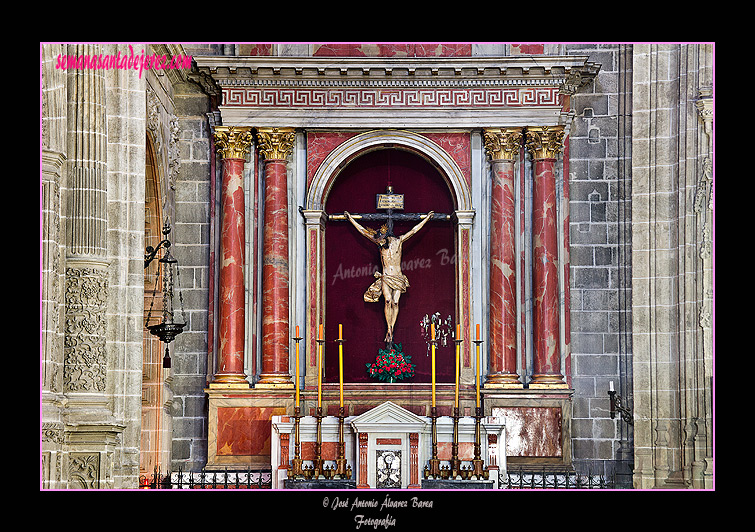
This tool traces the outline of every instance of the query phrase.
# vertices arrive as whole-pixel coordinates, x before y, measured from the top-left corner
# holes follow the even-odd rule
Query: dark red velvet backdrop
[[[374,362],[379,350],[385,346],[386,327],[383,297],[376,303],[364,303],[363,294],[375,279],[372,274],[376,270],[382,270],[378,247],[363,236],[347,221],[329,221],[326,230],[326,313],[325,382],[338,382],[338,345],[332,341],[338,337],[338,326],[342,323],[344,334],[344,381],[349,382],[378,382],[368,376],[365,364]],[[398,382],[431,382],[431,360],[429,347],[420,324],[424,316],[436,313],[455,322],[455,266],[454,225],[452,221],[430,221],[403,245],[403,273],[409,278],[410,288],[400,298],[398,318],[394,330],[394,339],[417,366],[415,377]],[[376,210],[376,194],[385,192],[390,179],[395,194],[404,194],[404,213],[425,213],[431,210],[451,214],[454,208],[451,192],[438,170],[419,155],[398,149],[381,149],[356,157],[339,175],[327,199],[326,213],[340,213],[347,210],[353,213],[385,212]],[[436,382],[453,382],[454,347],[451,341],[447,346],[436,349]],[[419,222],[395,222],[394,233],[399,236]],[[365,222],[365,226],[377,229],[383,223]]]

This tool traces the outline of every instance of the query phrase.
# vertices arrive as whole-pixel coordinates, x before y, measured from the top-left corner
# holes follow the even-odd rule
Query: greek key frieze
[[[331,107],[387,108],[460,107],[524,107],[555,106],[559,105],[559,89],[555,87],[499,87],[493,88],[393,89],[372,88],[368,89],[344,88],[280,88],[248,87],[225,87],[223,91],[223,106],[254,107],[323,108]]]

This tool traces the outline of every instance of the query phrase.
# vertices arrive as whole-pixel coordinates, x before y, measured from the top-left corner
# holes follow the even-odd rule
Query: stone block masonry
[[[610,380],[631,385],[631,347],[626,340],[631,334],[631,321],[625,314],[631,315],[631,283],[627,278],[631,245],[631,217],[627,217],[631,175],[625,160],[631,155],[625,148],[631,141],[631,131],[624,117],[629,113],[621,89],[631,82],[631,48],[623,45],[576,45],[567,45],[568,54],[588,54],[591,60],[601,64],[601,69],[590,90],[581,91],[572,99],[575,116],[570,132],[570,183],[571,339],[573,386],[575,390],[572,432],[574,465],[577,471],[591,466],[593,474],[610,474],[626,457],[620,451],[631,445],[631,436],[624,433],[626,428],[609,417],[608,384]],[[604,466],[602,471],[595,471],[596,464]],[[626,396],[627,392],[621,385],[620,393]]]
[[[208,98],[197,85],[186,83],[177,86],[174,98],[180,131],[179,147],[180,165],[175,185],[174,254],[179,261],[181,288],[188,325],[184,333],[178,336],[175,342],[173,366],[173,394],[172,410],[174,431],[171,469],[200,470],[206,461],[207,421],[206,397],[203,390],[206,384],[208,349],[209,270],[210,210],[210,129],[206,114],[209,110]]]

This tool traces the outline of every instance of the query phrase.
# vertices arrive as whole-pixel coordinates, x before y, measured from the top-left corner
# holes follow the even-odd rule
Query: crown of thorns
[[[369,233],[371,237],[375,237],[379,235],[384,235],[384,236],[388,234],[388,228],[386,224],[383,224],[377,231],[373,229],[369,228],[366,228],[367,232]]]

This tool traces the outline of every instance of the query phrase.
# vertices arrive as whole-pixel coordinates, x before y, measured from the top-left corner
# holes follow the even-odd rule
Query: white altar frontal
[[[505,475],[506,464],[505,449],[505,427],[502,417],[481,417],[478,437],[475,416],[459,416],[456,425],[453,416],[439,416],[435,418],[435,445],[433,445],[433,425],[431,417],[417,415],[387,400],[361,415],[344,417],[343,452],[351,477],[347,487],[385,489],[416,489],[439,486],[431,481],[443,482],[443,489],[476,487],[475,482],[494,489],[498,487],[499,475]],[[319,442],[319,455],[324,473],[319,475],[317,480],[324,481],[323,487],[335,487],[337,483],[327,483],[328,470],[333,471],[339,454],[339,418],[335,416],[322,416],[318,440],[317,417],[302,415],[299,419],[299,458],[305,470],[314,468]],[[294,416],[277,415],[272,418],[271,456],[273,467],[273,488],[283,489],[297,454]],[[476,438],[479,438],[479,459],[484,466],[484,476],[472,474]],[[433,476],[429,465],[434,453],[440,464],[441,474]],[[302,487],[316,487],[311,483],[302,482]]]

